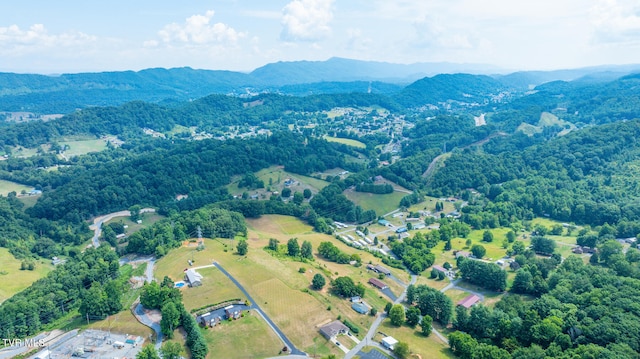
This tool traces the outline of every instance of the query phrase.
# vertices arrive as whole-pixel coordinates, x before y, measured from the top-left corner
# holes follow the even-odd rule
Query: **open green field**
[[[117,314],[110,316],[104,320],[91,322],[87,327],[86,321],[82,320],[82,324],[79,328],[95,329],[114,332],[115,333],[137,335],[149,340],[153,332],[149,327],[145,326],[139,322],[136,319],[129,309],[125,309]]]
[[[285,258],[276,257],[264,250],[270,238],[276,238],[284,245],[291,237],[297,237],[299,244],[306,240],[310,241],[315,252],[321,241],[330,241],[347,254],[357,253],[362,257],[363,263],[380,263],[379,259],[370,254],[347,246],[330,236],[313,232],[311,227],[292,217],[276,215],[265,215],[258,219],[247,220],[249,252],[245,258],[234,254],[236,241],[224,240],[205,240],[205,250],[199,252],[185,247],[172,250],[169,254],[157,262],[156,279],[166,274],[178,275],[187,265],[186,260],[194,258],[196,267],[217,261],[239,281],[271,318],[299,348],[310,353],[314,351],[325,354],[341,354],[340,350],[332,345],[328,345],[318,332],[319,327],[335,319],[339,315],[362,328],[362,334],[374,319],[367,315],[361,315],[352,310],[349,302],[328,293],[329,284],[322,290],[317,292],[309,289],[312,277],[319,271],[329,280],[341,276],[351,276],[355,281],[365,284],[367,291],[364,300],[381,312],[388,299],[365,282],[374,275],[368,272],[364,266],[358,267],[330,262],[318,257],[312,262],[304,263]],[[408,281],[408,274],[399,270],[390,268],[399,279]],[[400,295],[400,286],[389,279],[384,279],[396,293]],[[185,295],[185,306],[192,307]],[[301,266],[306,269],[305,273],[298,273]]]
[[[256,176],[264,182],[265,189],[254,190],[253,192],[264,192],[270,187],[272,191],[281,191],[284,187],[284,181],[289,178],[298,183],[289,187],[293,193],[297,191],[302,193],[306,187],[314,193],[318,192],[329,184],[328,182],[315,178],[292,173],[285,171],[282,166],[271,166],[255,173]],[[248,190],[245,188],[239,188],[237,185],[242,176],[237,176],[227,187],[230,194],[243,194],[241,193]]]
[[[61,147],[66,145],[70,147],[63,153],[67,157],[71,157],[85,154],[93,152],[99,152],[104,150],[107,148],[107,144],[106,140],[102,139],[80,139],[82,140],[62,141],[60,143]]]
[[[428,337],[424,337],[420,332],[420,327],[418,326],[414,329],[404,325],[400,327],[396,327],[391,324],[389,319],[385,319],[379,327],[377,332],[381,332],[389,336],[391,336],[399,341],[408,343],[410,353],[419,355],[421,358],[440,359],[457,358],[444,343],[433,333]],[[379,333],[374,336],[375,341],[379,342],[384,337]]]
[[[425,196],[425,198],[422,202],[415,204],[408,208],[408,212],[417,212],[421,210],[426,210],[435,213],[435,207],[437,201],[443,203],[443,212],[448,213],[454,211],[455,209],[454,203],[447,201],[441,201],[437,198],[433,197]]]
[[[222,273],[216,267],[209,267],[196,270],[203,276],[202,282],[202,286],[196,287],[184,287],[181,289],[186,310],[190,310],[204,307],[204,306],[216,304],[227,300],[240,298],[241,299],[247,299],[237,287]],[[185,263],[189,256],[187,251],[177,262],[173,268],[181,270],[176,277],[176,271],[172,269],[172,273],[168,276],[175,280],[182,280],[182,273],[183,265],[180,263]],[[158,271],[156,278],[161,281],[165,274]],[[162,267],[166,269],[167,265]]]
[[[33,189],[33,187],[10,181],[4,180],[0,180],[0,195],[6,196],[11,192],[15,192],[16,194],[20,194],[23,190],[28,192],[29,191]]]
[[[361,148],[366,148],[366,145],[360,141],[352,139],[334,137],[330,136],[324,136],[324,139],[328,141],[329,142],[334,142],[343,144],[354,147]]]
[[[140,217],[141,217],[142,223],[139,224],[135,222],[131,221],[130,217],[115,217],[108,221],[103,224],[123,222],[125,226],[129,226],[125,230],[127,234],[130,234],[152,225],[157,222],[165,218],[166,217],[154,212],[150,213],[142,213]]]
[[[17,259],[5,248],[0,248],[0,261],[1,265],[0,272],[0,279],[3,283],[0,287],[0,302],[3,302],[15,294],[29,287],[32,283],[41,278],[46,276],[53,268],[49,261],[45,261],[41,260],[36,262],[35,270],[31,271],[27,270],[20,270],[21,261]]]
[[[23,203],[24,205],[24,209],[30,208],[34,206],[40,197],[40,195],[36,195],[34,196],[23,196],[17,197],[19,201]]]
[[[381,216],[390,212],[398,208],[400,201],[408,193],[396,192],[385,194],[375,194],[362,192],[358,192],[351,190],[346,190],[344,193],[347,197],[349,199],[361,207],[365,210],[369,210],[371,209],[375,210],[377,215]]]
[[[252,311],[240,319],[229,322],[223,321],[218,325],[212,328],[202,329],[201,330],[209,349],[209,353],[207,357],[211,359],[218,358],[238,359],[245,358],[259,358],[276,357],[282,348],[283,344],[258,314]]]

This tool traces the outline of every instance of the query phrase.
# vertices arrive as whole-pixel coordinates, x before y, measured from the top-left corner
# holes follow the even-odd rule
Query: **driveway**
[[[256,301],[252,298],[242,285],[232,276],[218,263],[214,262],[215,266],[237,286],[251,303],[251,308],[256,310],[256,312],[260,315],[276,334],[285,345],[290,349],[289,353],[293,355],[301,355],[306,356],[306,353],[296,348],[290,340],[286,336],[258,305]]]
[[[156,341],[155,346],[158,351],[162,344],[162,340],[163,336],[159,322],[156,321],[150,318],[145,311],[143,306],[139,302],[134,309],[134,314],[139,321],[143,324],[153,329],[156,334]]]

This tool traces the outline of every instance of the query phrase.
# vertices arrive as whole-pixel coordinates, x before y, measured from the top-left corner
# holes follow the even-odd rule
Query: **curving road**
[[[103,223],[108,221],[116,217],[126,217],[131,215],[130,211],[126,210],[127,211],[121,211],[112,213],[94,218],[93,223],[89,228],[94,231],[94,235],[92,239],[92,244],[95,248],[99,247],[99,238],[101,234],[102,230],[101,228]],[[144,208],[140,210],[140,213],[151,213],[155,212],[155,209],[151,208]]]
[[[364,338],[353,348],[345,355],[344,359],[351,359],[356,355],[366,346],[374,346],[384,350],[385,352],[389,352],[378,343],[372,340],[375,335],[377,331],[377,329],[382,322],[387,316],[386,313],[380,313],[376,318],[372,324]],[[406,295],[406,291],[407,285],[405,289],[401,295],[395,299],[393,303],[397,304],[405,300]],[[411,277],[410,284],[416,284],[418,276],[412,273]]]
[[[252,298],[242,285],[232,276],[218,263],[214,261],[214,265],[237,286],[251,303],[251,309],[254,309],[265,321],[276,334],[280,339],[289,349],[289,354],[294,355],[302,356],[306,356],[306,353],[296,348],[294,345],[269,317],[264,312],[259,306],[256,301]]]

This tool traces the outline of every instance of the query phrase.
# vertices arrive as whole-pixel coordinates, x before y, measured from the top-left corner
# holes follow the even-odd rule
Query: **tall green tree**
[[[288,255],[292,257],[297,257],[300,253],[300,247],[298,243],[297,238],[290,238],[287,244],[288,254]]]
[[[170,301],[163,305],[161,310],[162,318],[160,324],[162,332],[169,339],[173,338],[173,333],[175,329],[179,326],[180,322],[180,313],[176,306],[173,302]]]
[[[400,304],[395,304],[397,305],[393,305],[393,306],[389,312],[389,317],[392,325],[396,326],[400,326],[404,323],[405,319],[405,311],[404,307]]]
[[[144,346],[140,352],[136,355],[136,359],[160,359],[160,358],[155,348],[152,344],[149,344]]]
[[[396,356],[397,357],[401,359],[405,359],[409,357],[410,351],[408,344],[408,343],[401,341],[394,346],[393,352]]]
[[[246,240],[244,239],[240,239],[237,244],[237,250],[238,254],[243,256],[247,254],[248,250],[248,244]]]
[[[426,337],[427,337],[431,334],[432,330],[432,324],[433,320],[429,315],[425,315],[420,322],[421,328],[421,333]]]
[[[319,273],[317,273],[313,276],[312,281],[312,288],[315,290],[319,290],[323,288],[326,283],[326,281],[323,275]]]
[[[308,241],[303,241],[301,248],[300,256],[303,258],[308,259],[313,259],[313,252],[311,243]]]
[[[183,350],[182,346],[178,343],[172,342],[167,342],[162,345],[160,351],[162,355],[162,359],[179,359],[184,350]]]

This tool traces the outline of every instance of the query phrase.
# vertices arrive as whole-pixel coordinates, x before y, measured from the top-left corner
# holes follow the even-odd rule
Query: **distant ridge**
[[[400,64],[339,58],[334,57],[324,61],[307,61],[277,62],[260,67],[249,73],[219,70],[200,70],[187,67],[167,69],[153,68],[135,72],[131,71],[68,74],[52,76],[32,74],[0,73],[0,111],[25,111],[45,114],[66,113],[92,106],[116,106],[131,101],[141,101],[167,104],[192,100],[212,94],[250,95],[266,92],[294,95],[363,92],[391,95],[397,94],[407,87],[404,93],[417,103],[429,102],[444,98],[441,94],[454,90],[456,98],[474,93],[473,89],[482,87],[478,81],[496,90],[500,88],[491,79],[500,83],[504,88],[525,91],[541,84],[554,81],[580,81],[588,83],[601,83],[640,71],[640,65],[603,66],[578,69],[547,71],[526,71],[506,74],[504,70],[494,66],[478,64],[430,63]],[[468,77],[437,77],[443,74],[469,74]],[[477,78],[480,74],[487,78]]]

